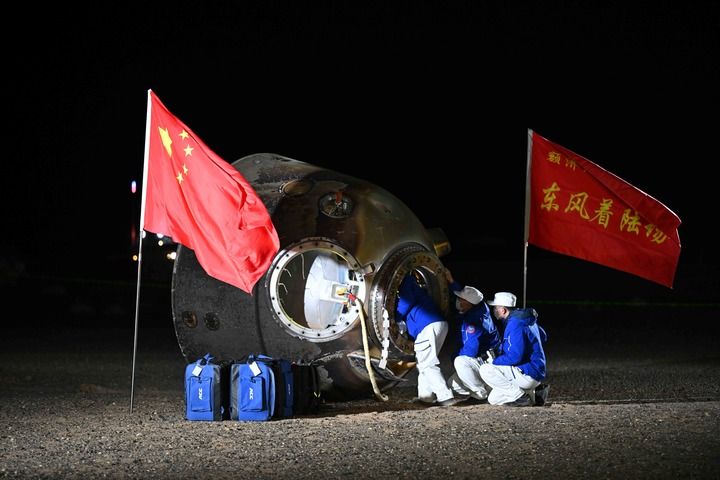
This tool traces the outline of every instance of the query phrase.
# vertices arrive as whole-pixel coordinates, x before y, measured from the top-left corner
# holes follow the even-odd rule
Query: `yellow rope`
[[[381,392],[377,384],[371,362],[367,333],[366,318],[362,301],[358,298],[354,297],[355,301],[359,304],[360,309],[363,344],[365,355],[365,363],[375,395],[379,399],[387,402],[389,397]]]

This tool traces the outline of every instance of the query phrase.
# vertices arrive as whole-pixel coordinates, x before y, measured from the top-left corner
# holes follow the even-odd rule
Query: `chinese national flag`
[[[255,283],[266,271],[279,248],[279,238],[266,208],[251,186],[236,169],[219,157],[183,123],[170,112],[152,91],[148,91],[148,122],[146,134],[146,160],[144,176],[146,184],[144,218],[140,228],[170,236],[175,241],[193,250],[200,264],[209,275],[251,293]]]
[[[630,273],[672,288],[681,247],[677,229],[681,222],[678,216],[659,201],[585,158],[536,134],[529,130],[530,158],[529,243],[551,251],[572,256]]]

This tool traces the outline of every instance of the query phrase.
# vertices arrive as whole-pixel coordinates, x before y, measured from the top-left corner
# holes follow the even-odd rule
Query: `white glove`
[[[400,335],[404,335],[407,331],[407,327],[406,322],[402,321],[398,321],[397,324],[399,332]]]
[[[486,363],[491,364],[493,363],[494,357],[494,352],[491,350],[489,350],[485,353],[487,353],[487,358]]]

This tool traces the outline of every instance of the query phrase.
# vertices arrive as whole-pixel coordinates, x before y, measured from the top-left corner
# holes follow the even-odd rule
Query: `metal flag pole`
[[[138,253],[138,260],[135,315],[134,326],[132,364],[130,400],[129,412],[133,413],[135,371],[138,333],[139,305],[141,278],[142,252],[142,248],[144,233],[144,224],[145,206],[147,186],[150,130],[151,120],[151,91],[149,88],[148,93],[146,123],[146,130],[143,171],[141,209],[140,216],[140,226],[139,231],[140,235]]]
[[[138,258],[137,281],[135,315],[134,326],[133,345],[132,368],[129,412],[133,413],[134,387],[135,373],[136,357],[138,334],[139,301],[140,293],[141,267],[142,263],[142,244],[143,232],[141,231],[139,243]]]
[[[533,135],[533,129],[528,129],[527,155],[526,178],[525,200],[524,213],[524,243],[523,266],[523,281],[522,304],[522,308],[526,308],[527,271],[527,259],[529,232],[530,214],[531,177],[531,158]]]

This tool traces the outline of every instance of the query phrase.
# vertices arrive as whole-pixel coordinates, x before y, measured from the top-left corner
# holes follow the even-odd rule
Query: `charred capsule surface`
[[[182,353],[190,361],[210,352],[220,360],[238,359],[250,353],[263,353],[296,361],[319,363],[323,375],[323,387],[331,397],[335,394],[347,397],[366,395],[369,390],[369,374],[366,369],[362,322],[365,323],[373,373],[382,388],[387,389],[402,381],[412,364],[413,344],[394,317],[398,286],[405,274],[413,273],[444,310],[448,304],[448,290],[439,256],[449,251],[449,243],[440,230],[427,230],[403,202],[385,190],[369,182],[293,159],[272,154],[254,154],[233,163],[254,188],[268,209],[278,233],[281,247],[264,277],[256,284],[253,296],[207,275],[197,262],[192,250],[180,247],[175,261],[172,286],[172,301],[175,330]]]

